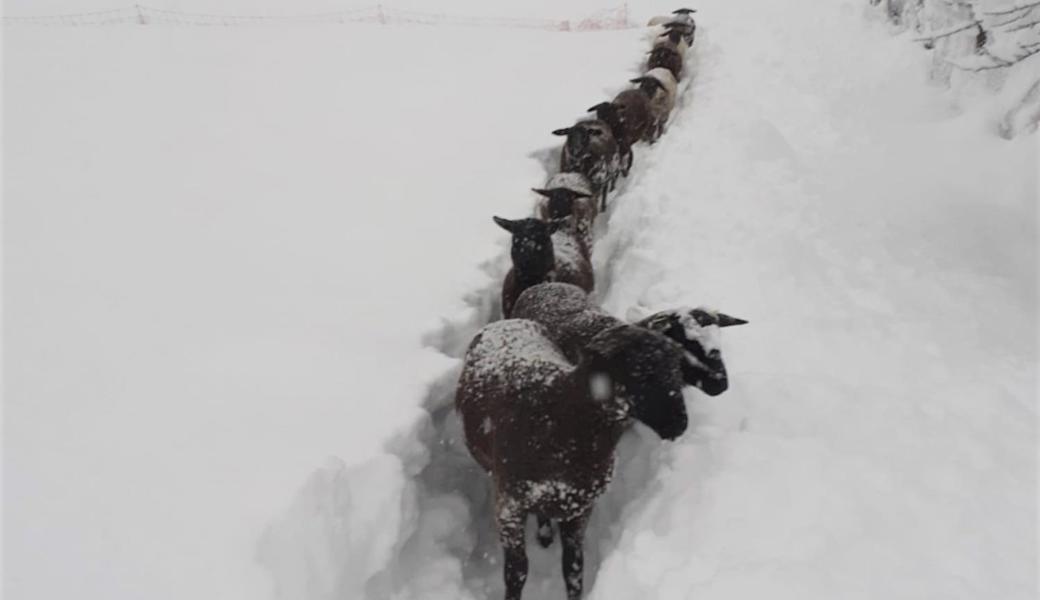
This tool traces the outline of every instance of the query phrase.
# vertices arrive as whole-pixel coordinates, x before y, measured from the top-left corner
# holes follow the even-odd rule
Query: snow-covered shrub
[[[882,7],[886,19],[901,30],[912,30],[925,49],[933,53],[928,75],[931,81],[952,88],[959,104],[974,96],[998,95],[997,131],[1003,137],[1010,139],[1022,133],[1035,131],[1040,120],[1040,41],[1040,1],[998,0],[871,0],[871,4]]]

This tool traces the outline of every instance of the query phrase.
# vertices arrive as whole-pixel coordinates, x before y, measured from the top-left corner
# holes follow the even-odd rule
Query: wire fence
[[[541,29],[553,31],[586,31],[628,29],[634,26],[629,20],[627,4],[597,12],[577,20],[562,20],[531,18],[489,17],[467,16],[393,8],[380,4],[366,7],[316,14],[288,15],[230,15],[195,13],[156,8],[137,4],[129,7],[81,13],[38,16],[15,16],[2,18],[5,25],[72,26],[123,25],[226,26],[294,24],[324,24],[367,23],[388,25],[409,24]]]

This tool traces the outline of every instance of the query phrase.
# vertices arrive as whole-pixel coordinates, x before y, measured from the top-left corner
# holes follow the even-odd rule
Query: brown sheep
[[[583,582],[583,543],[586,525],[596,499],[605,491],[612,477],[615,449],[630,419],[640,420],[665,440],[674,440],[686,430],[688,421],[678,373],[683,351],[675,342],[658,333],[625,324],[598,333],[583,349],[581,362],[573,362],[553,343],[546,328],[530,320],[510,319],[493,323],[481,329],[469,346],[456,392],[456,407],[461,417],[468,450],[492,478],[495,517],[504,554],[505,600],[520,600],[528,569],[524,523],[530,513],[559,520],[562,545],[562,570],[569,600],[581,598]]]
[[[627,177],[633,162],[633,156],[631,147],[635,142],[646,138],[653,125],[653,121],[649,99],[645,94],[636,89],[629,89],[621,92],[612,101],[598,104],[590,108],[590,112],[595,112],[598,118],[609,125],[618,143],[623,163],[622,174]]]
[[[572,172],[581,174],[588,178],[601,198],[601,205],[605,207],[607,192],[615,187],[618,175],[620,158],[619,145],[612,128],[608,123],[598,119],[587,119],[575,123],[572,127],[553,130],[554,135],[567,136],[561,153],[560,172],[565,173]]]
[[[676,49],[666,46],[657,46],[649,54],[646,68],[648,71],[657,68],[667,68],[678,82],[681,78],[681,74],[683,66],[683,61],[682,56]]]
[[[581,237],[566,227],[567,220],[544,221],[532,218],[515,220],[508,220],[495,216],[494,222],[512,234],[511,251],[512,267],[506,275],[502,289],[502,309],[504,318],[509,318],[516,299],[528,287],[550,281],[559,281],[574,284],[587,291],[592,291],[594,284],[594,275],[590,260],[590,253]]]
[[[571,218],[569,227],[570,231],[581,238],[590,254],[593,247],[592,231],[595,219],[599,211],[596,203],[588,193],[576,191],[566,187],[552,187],[544,189],[531,190],[543,197],[539,202],[536,209],[537,216],[546,221]]]
[[[646,129],[643,140],[651,143],[657,140],[663,132],[665,123],[674,104],[674,94],[669,94],[669,89],[658,77],[642,76],[629,81],[638,84],[638,90],[648,98],[651,115],[651,125]],[[666,73],[671,76],[667,70],[657,69]]]

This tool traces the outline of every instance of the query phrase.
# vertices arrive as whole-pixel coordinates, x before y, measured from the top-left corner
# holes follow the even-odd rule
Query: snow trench
[[[500,548],[493,518],[488,477],[469,454],[454,406],[455,387],[468,343],[485,324],[501,318],[500,285],[510,265],[508,246],[481,266],[487,282],[464,296],[466,308],[423,337],[424,344],[452,361],[450,366],[429,386],[417,420],[388,443],[382,456],[351,468],[337,458],[311,474],[286,512],[271,523],[258,544],[257,560],[272,575],[274,597],[294,600],[397,599],[476,599],[500,597],[504,593]],[[585,588],[591,595],[601,563],[621,537],[627,507],[647,493],[664,465],[661,441],[650,431],[637,426],[624,435],[617,451],[614,478],[606,494],[597,501],[586,536]],[[658,148],[640,142],[629,178],[620,180],[604,214],[597,219],[594,264],[597,279],[594,298],[607,298],[614,283],[609,278],[612,263],[626,245],[615,236],[605,236],[616,204],[638,200],[626,197],[628,182],[642,177]],[[534,541],[534,516],[528,522],[529,573],[524,598],[554,598],[566,596],[560,566],[561,552],[558,540],[546,550]],[[698,53],[690,48],[670,123],[691,104]],[[558,170],[559,147],[536,150],[527,157],[542,164],[546,179]]]

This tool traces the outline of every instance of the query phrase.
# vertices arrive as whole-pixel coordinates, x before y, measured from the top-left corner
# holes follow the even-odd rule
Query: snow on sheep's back
[[[5,499],[5,591],[10,598],[259,598],[271,593],[267,577],[254,563],[256,543],[265,526],[328,455],[356,465],[373,458],[367,481],[382,495],[405,483],[394,465],[377,458],[386,439],[417,422],[426,389],[454,364],[422,341],[443,319],[473,320],[465,293],[497,285],[480,264],[502,254],[503,233],[491,224],[491,215],[518,216],[531,210],[527,188],[541,183],[545,170],[529,153],[555,143],[549,133],[603,97],[605,83],[622,82],[642,46],[634,31],[574,34],[522,30],[332,26],[291,29],[192,29],[162,28],[8,29],[5,33]],[[378,494],[366,514],[381,515]]]

